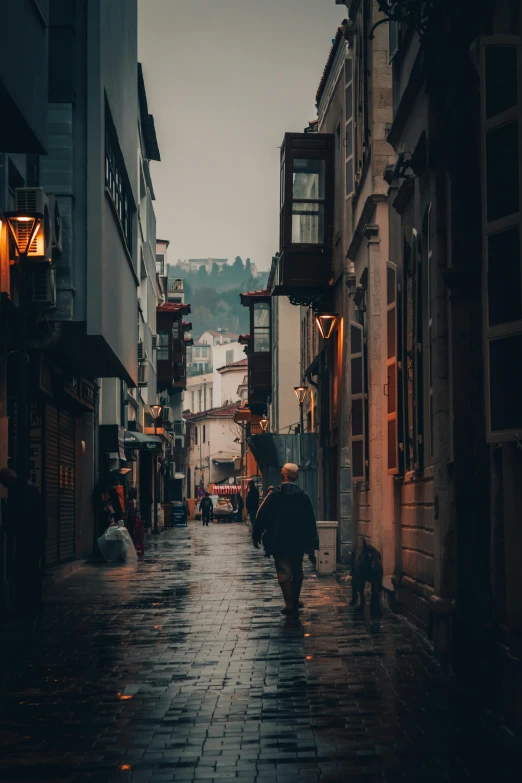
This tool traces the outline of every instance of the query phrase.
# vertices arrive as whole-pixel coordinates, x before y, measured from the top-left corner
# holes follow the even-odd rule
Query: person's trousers
[[[210,517],[210,512],[202,512],[202,522],[204,526],[208,526],[209,525]]]
[[[282,587],[287,584],[291,584],[292,590],[293,600],[296,604],[299,600],[303,579],[303,553],[278,557],[274,555],[274,559],[278,581]]]

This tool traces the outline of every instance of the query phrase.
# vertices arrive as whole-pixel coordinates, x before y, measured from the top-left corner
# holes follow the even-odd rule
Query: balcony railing
[[[185,434],[185,421],[183,420],[178,420],[173,422],[173,425],[172,430],[174,435],[177,436],[184,436]]]

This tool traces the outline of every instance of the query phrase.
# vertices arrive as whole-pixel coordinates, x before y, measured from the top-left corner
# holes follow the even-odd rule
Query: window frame
[[[107,101],[105,107],[105,140],[104,159],[105,189],[111,201],[115,215],[118,221],[121,235],[127,251],[132,259],[133,245],[133,235],[134,215],[136,208],[128,176],[111,113]]]
[[[344,165],[345,193],[345,200],[353,196],[355,191],[355,143],[354,128],[355,124],[354,111],[354,91],[355,87],[354,78],[354,57],[350,54],[346,56],[344,67],[344,76],[345,80],[344,89],[344,115],[345,121],[344,125],[345,131],[344,137],[345,159]],[[352,102],[350,118],[348,117],[347,94],[348,87],[351,87]],[[351,61],[351,80],[347,82],[346,67],[346,62]],[[351,123],[351,152],[348,156],[348,127]],[[351,162],[352,172],[351,183],[348,182],[347,171],[347,166]]]
[[[482,193],[482,244],[483,256],[482,275],[483,326],[486,433],[486,442],[492,444],[520,440],[522,436],[522,427],[498,430],[492,430],[492,406],[491,391],[492,383],[490,363],[490,346],[496,341],[522,335],[522,319],[489,326],[489,238],[515,228],[519,231],[519,247],[522,281],[522,142],[521,138],[522,128],[522,37],[509,35],[493,35],[481,38],[479,44],[480,94],[481,177]],[[505,126],[514,121],[518,121],[518,143],[519,169],[518,183],[519,211],[488,221],[487,184],[487,157],[486,140],[489,132]],[[503,46],[517,49],[517,105],[488,118],[486,111],[486,49]]]
[[[398,311],[398,272],[396,263],[388,261],[386,267],[386,286],[387,338],[386,342],[387,394],[388,399],[387,406],[387,471],[388,475],[398,475],[400,467],[399,462],[399,400],[399,371],[398,348],[398,330],[399,326]],[[395,465],[391,465],[390,458],[389,429],[393,422],[395,426]],[[390,339],[388,329],[390,313],[394,313],[394,353],[390,357],[389,352]],[[390,372],[391,367],[395,367],[395,378],[394,387],[395,411],[389,411],[389,403],[391,387]],[[393,273],[393,301],[388,301],[388,271]]]

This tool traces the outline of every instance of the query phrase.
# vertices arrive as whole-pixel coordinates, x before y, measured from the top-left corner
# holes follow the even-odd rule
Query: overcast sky
[[[311,119],[316,118],[315,95],[337,28],[346,14],[345,6],[336,5],[334,0],[140,0],[139,58],[143,65],[150,114],[154,115],[162,161],[151,165],[156,198],[157,236],[170,240],[169,263],[180,258],[249,257],[265,270],[278,247],[279,149],[285,130],[301,132]]]

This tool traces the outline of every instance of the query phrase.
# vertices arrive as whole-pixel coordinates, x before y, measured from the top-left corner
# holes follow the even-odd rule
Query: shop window
[[[482,172],[484,281],[483,286],[485,327],[485,363],[487,441],[491,443],[522,439],[522,399],[520,393],[522,374],[522,262],[520,192],[521,161],[520,116],[521,97],[522,39],[512,36],[493,36],[482,39],[480,49]]]

